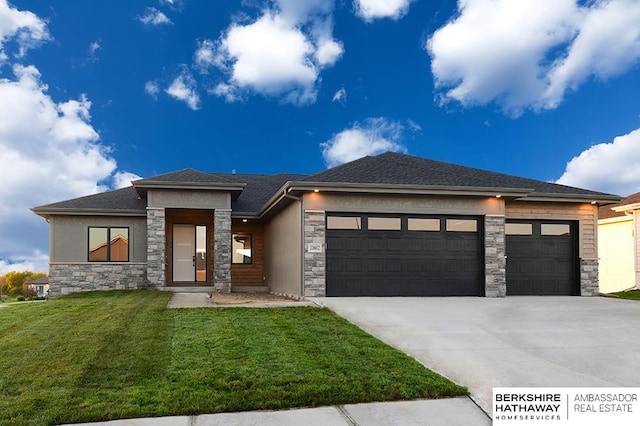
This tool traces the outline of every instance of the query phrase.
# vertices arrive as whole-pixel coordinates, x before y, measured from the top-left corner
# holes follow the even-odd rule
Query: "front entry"
[[[173,224],[173,283],[186,282],[207,282],[206,265],[207,254],[206,245],[207,238],[206,233],[206,226],[186,224]]]
[[[213,269],[214,231],[213,210],[177,209],[166,209],[166,230],[167,238],[166,242],[167,286],[211,286],[213,282]]]

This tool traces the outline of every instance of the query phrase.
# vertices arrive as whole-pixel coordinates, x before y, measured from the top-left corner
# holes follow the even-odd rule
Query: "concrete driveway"
[[[433,370],[469,388],[472,397],[487,413],[491,413],[493,387],[636,387],[640,386],[640,302],[598,297],[513,297],[501,298],[313,298],[313,301],[329,308],[378,338],[412,356]]]

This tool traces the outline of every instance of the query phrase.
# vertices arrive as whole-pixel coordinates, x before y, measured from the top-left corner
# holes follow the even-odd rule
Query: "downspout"
[[[300,236],[301,248],[300,253],[301,259],[301,268],[300,275],[301,273],[300,290],[300,294],[301,298],[305,296],[304,289],[304,282],[305,272],[304,268],[305,254],[304,243],[305,239],[304,228],[304,217],[303,198],[294,196],[289,194],[285,188],[284,193],[284,197],[298,201],[300,205],[300,220],[301,218],[300,227]]]

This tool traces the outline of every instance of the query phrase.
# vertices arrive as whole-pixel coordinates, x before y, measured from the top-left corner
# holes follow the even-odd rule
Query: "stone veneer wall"
[[[216,209],[214,212],[214,286],[217,291],[227,293],[231,292],[231,266],[232,258],[231,209]]]
[[[49,298],[77,292],[102,290],[138,289],[146,287],[147,263],[99,263],[54,263],[49,265]]]
[[[487,215],[484,222],[485,232],[485,297],[506,297],[506,267],[505,224],[505,216]]]
[[[305,210],[304,215],[304,272],[303,276],[304,284],[304,295],[309,297],[326,295],[326,271],[325,248],[325,212],[317,210]],[[321,248],[321,252],[309,252],[309,244],[319,244]]]
[[[147,284],[149,288],[160,289],[166,285],[166,252],[166,232],[165,209],[161,208],[147,207],[147,261],[148,267],[146,272]]]
[[[599,296],[598,273],[598,259],[580,259],[580,296]]]

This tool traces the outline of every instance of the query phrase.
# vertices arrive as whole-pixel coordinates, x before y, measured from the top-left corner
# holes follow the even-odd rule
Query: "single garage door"
[[[578,279],[577,234],[577,223],[533,220],[506,221],[506,252],[507,258],[506,267],[507,295],[577,295],[579,286]]]
[[[390,215],[360,214],[328,214],[326,236],[327,296],[476,296],[484,294],[484,269],[482,252],[482,221],[480,217]]]

